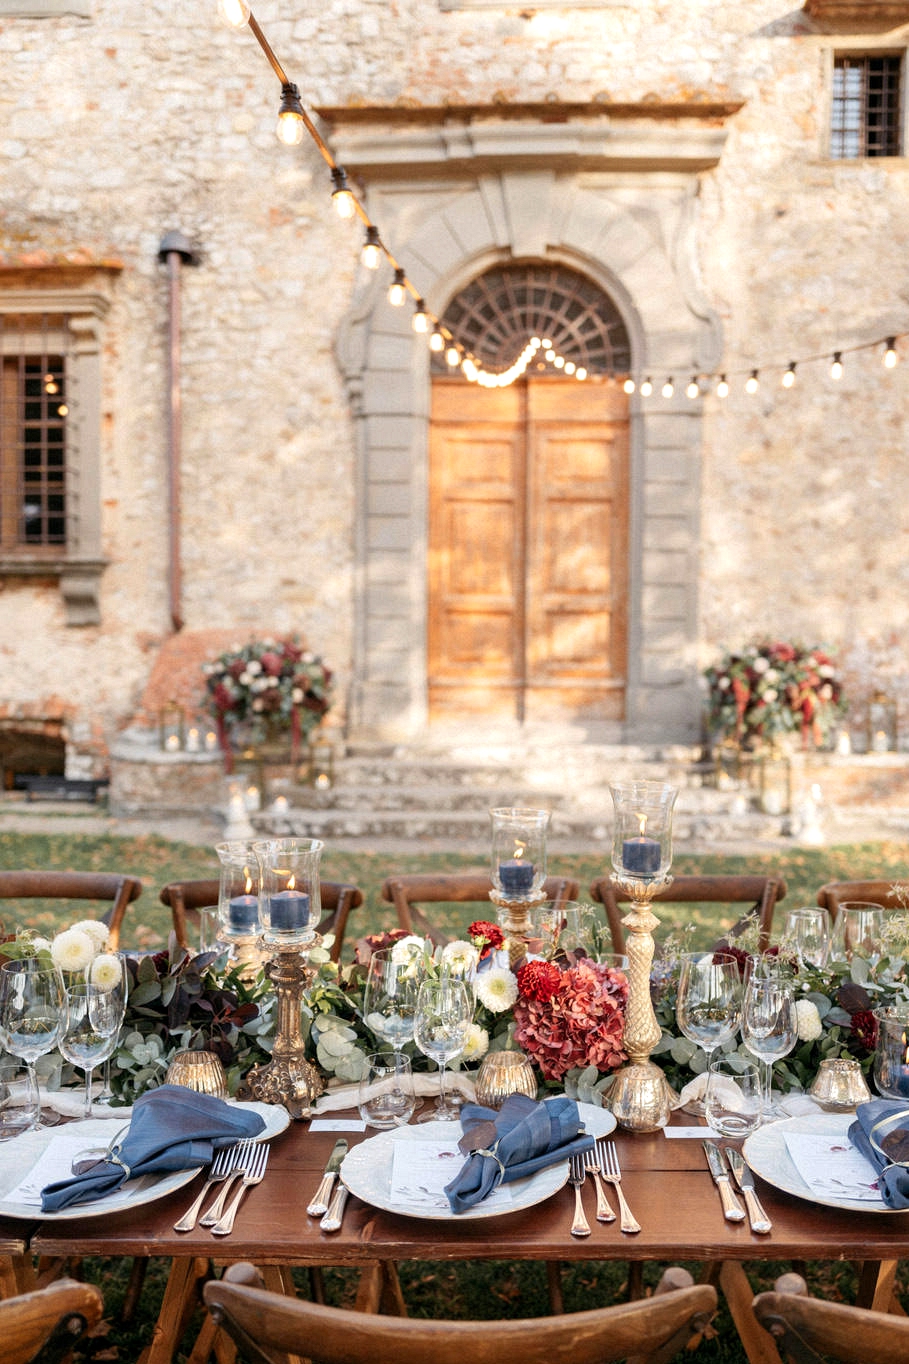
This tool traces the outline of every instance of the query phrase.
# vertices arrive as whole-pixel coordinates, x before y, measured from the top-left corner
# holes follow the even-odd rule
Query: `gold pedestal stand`
[[[309,964],[308,953],[321,942],[319,935],[315,935],[302,945],[279,947],[265,968],[265,974],[273,983],[277,997],[276,1037],[271,1059],[267,1064],[255,1067],[248,1073],[247,1084],[255,1099],[265,1102],[283,1104],[294,1119],[309,1118],[312,1102],[323,1092],[324,1086],[316,1068],[307,1060],[301,1022],[301,1007],[303,994],[315,975],[315,969]]]
[[[658,1130],[666,1126],[677,1097],[660,1068],[648,1058],[662,1035],[654,1013],[650,992],[650,974],[654,951],[653,931],[660,922],[649,906],[655,895],[670,884],[672,879],[669,875],[648,879],[613,874],[610,879],[631,898],[634,908],[621,920],[628,931],[625,949],[629,959],[628,979],[629,983],[624,1039],[629,1061],[616,1075],[608,1095],[609,1103],[619,1125],[627,1130],[643,1132]]]
[[[530,918],[530,911],[546,901],[546,895],[541,893],[529,899],[519,900],[505,898],[495,890],[491,890],[488,897],[499,908],[498,922],[505,936],[505,944],[509,957],[509,967],[514,972],[526,959],[526,942],[535,936],[533,925]]]

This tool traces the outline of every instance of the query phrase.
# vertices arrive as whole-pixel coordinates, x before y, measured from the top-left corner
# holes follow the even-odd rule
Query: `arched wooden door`
[[[430,456],[428,687],[430,719],[440,721],[480,714],[521,721],[618,720],[624,717],[627,643],[628,475],[629,447],[627,397],[616,383],[537,377],[497,390],[480,389],[461,380],[433,380]]]

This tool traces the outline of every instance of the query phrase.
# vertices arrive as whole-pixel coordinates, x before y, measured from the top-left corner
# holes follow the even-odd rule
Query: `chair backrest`
[[[171,909],[173,926],[179,945],[187,950],[194,951],[198,948],[199,909],[218,905],[220,886],[218,878],[169,883],[160,892],[160,901]],[[318,925],[320,934],[334,933],[334,941],[330,950],[331,960],[339,962],[349,913],[363,903],[363,893],[356,885],[326,881],[320,881],[320,896],[323,915]],[[190,942],[190,924],[196,931],[196,942]]]
[[[723,936],[729,938],[740,935],[756,915],[758,920],[760,950],[765,950],[770,941],[774,908],[786,893],[786,882],[781,878],[752,875],[680,875],[674,877],[669,886],[655,897],[657,901],[689,904],[708,902],[750,905],[748,911],[724,930]],[[614,952],[625,953],[625,936],[620,905],[630,903],[630,897],[619,890],[608,875],[595,880],[590,886],[590,894],[595,901],[604,905]]]
[[[488,919],[495,914],[495,907],[489,898],[494,885],[489,874],[480,872],[408,874],[391,876],[384,881],[380,892],[382,900],[395,906],[399,927],[429,939],[437,945],[443,945],[455,936],[434,924],[421,907],[425,903],[441,904],[476,903],[482,910],[472,917]],[[560,904],[576,899],[579,888],[578,881],[563,877],[550,876],[543,882],[546,899]]]
[[[783,1359],[794,1364],[825,1364],[829,1361],[837,1361],[841,1364],[896,1364],[909,1358],[909,1320],[904,1316],[869,1310],[808,1296],[804,1280],[798,1274],[789,1273],[776,1280],[775,1291],[759,1294],[753,1301],[753,1311],[758,1321],[773,1337]]]
[[[3,1300],[0,1304],[0,1353],[4,1364],[28,1364],[39,1357],[46,1358],[45,1349],[59,1326],[71,1348],[78,1336],[98,1323],[103,1313],[103,1298],[96,1287],[62,1277],[39,1290]]]
[[[260,1364],[284,1364],[288,1354],[306,1355],[314,1364],[439,1364],[499,1364],[503,1358],[520,1358],[523,1364],[545,1364],[570,1360],[572,1364],[601,1364],[642,1354],[655,1361],[669,1358],[703,1328],[715,1311],[716,1293],[710,1285],[692,1286],[690,1275],[684,1274],[688,1286],[674,1287],[672,1281],[652,1298],[563,1316],[489,1322],[431,1321],[333,1308],[269,1292],[257,1286],[261,1281],[252,1264],[233,1264],[221,1278],[205,1285],[204,1298],[211,1315],[239,1345],[244,1359]]]
[[[109,902],[110,908],[99,917],[110,927],[109,946],[115,951],[120,945],[121,931],[126,909],[141,893],[143,887],[140,878],[112,873],[91,873],[23,870],[19,871],[0,871],[0,900],[14,900],[39,898],[93,902]],[[81,917],[91,917],[84,912]]]
[[[892,882],[878,881],[839,881],[827,883],[818,890],[816,899],[819,906],[827,909],[832,923],[839,917],[840,908],[843,903],[852,901],[876,904],[886,908],[897,908],[899,904]]]

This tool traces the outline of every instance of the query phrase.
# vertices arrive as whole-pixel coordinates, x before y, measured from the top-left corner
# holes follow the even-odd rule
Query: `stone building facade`
[[[590,378],[624,441],[620,476],[598,529],[595,498],[564,538],[621,535],[621,563],[590,568],[611,576],[603,618],[617,659],[609,705],[558,709],[559,678],[537,712],[519,700],[568,613],[584,638],[584,612],[554,569],[553,602],[497,716],[510,723],[562,720],[612,740],[693,742],[702,728],[700,672],[722,648],[764,635],[825,643],[841,656],[857,697],[879,685],[906,692],[902,643],[909,616],[909,388],[909,186],[905,91],[899,90],[897,144],[889,155],[831,155],[831,122],[838,61],[886,56],[892,80],[905,81],[909,4],[808,0],[802,9],[776,0],[501,3],[497,0],[262,0],[253,13],[329,149],[434,317],[441,320],[489,271],[560,268],[617,317],[629,351],[624,371]],[[68,393],[65,545],[46,550],[0,545],[0,727],[61,735],[72,775],[101,775],[123,736],[154,735],[161,705],[198,703],[201,661],[215,648],[256,635],[298,632],[337,669],[336,726],[349,740],[405,740],[479,712],[432,708],[437,507],[431,451],[442,382],[406,308],[388,306],[389,270],[361,268],[362,223],[334,215],[327,162],[312,137],[289,149],[273,135],[281,87],[252,31],[220,25],[214,1],[178,7],[158,0],[0,0],[0,311],[5,362],[30,345],[65,354]],[[599,624],[585,641],[587,681],[602,639]],[[905,363],[883,367],[883,339],[893,336]],[[542,525],[526,527],[528,546],[546,541]],[[846,365],[839,380],[828,373],[835,351]],[[567,394],[576,379],[542,376]],[[489,624],[469,636],[482,653]],[[523,429],[531,446],[544,421]]]

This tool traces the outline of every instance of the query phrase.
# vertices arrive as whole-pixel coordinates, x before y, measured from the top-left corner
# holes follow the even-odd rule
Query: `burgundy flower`
[[[497,950],[503,946],[505,940],[504,935],[499,926],[488,921],[476,921],[468,927],[468,937],[479,950],[481,960],[489,956],[491,952]]]
[[[518,989],[521,997],[545,1003],[553,997],[560,988],[562,974],[554,963],[536,960],[527,962],[517,972]]]
[[[857,1043],[868,1051],[873,1051],[877,1043],[878,1029],[878,1023],[871,1009],[862,1009],[852,1014],[850,1035]]]

